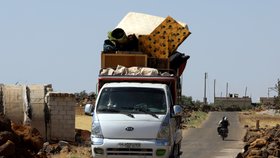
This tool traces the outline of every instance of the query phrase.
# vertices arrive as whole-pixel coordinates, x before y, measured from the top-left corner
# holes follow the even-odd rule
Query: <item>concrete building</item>
[[[269,106],[274,105],[274,99],[276,98],[272,97],[260,97],[260,104],[265,106]]]
[[[230,97],[215,97],[214,100],[214,105],[218,107],[221,107],[227,109],[225,108],[242,109],[246,109],[252,107],[252,102],[251,98],[247,97],[238,97],[238,95],[236,94],[232,95],[231,93],[229,96]]]

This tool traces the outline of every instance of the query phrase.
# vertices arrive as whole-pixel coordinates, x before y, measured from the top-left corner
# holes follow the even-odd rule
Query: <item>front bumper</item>
[[[114,139],[104,139],[102,145],[91,145],[93,158],[94,157],[103,158],[168,158],[171,152],[171,146],[169,145],[157,145],[156,140],[134,140]],[[159,153],[163,153],[165,154],[159,156]],[[99,153],[103,150],[103,154]]]

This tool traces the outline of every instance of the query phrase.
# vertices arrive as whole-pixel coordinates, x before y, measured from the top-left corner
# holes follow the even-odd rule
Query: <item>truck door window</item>
[[[152,88],[142,88],[130,87],[122,88],[115,87],[113,88],[105,88],[101,93],[97,106],[97,111],[100,112],[104,112],[104,108],[113,108],[117,110],[122,113],[140,113],[144,111],[145,111],[156,114],[165,114],[167,110],[165,95],[164,91],[160,89]],[[108,113],[108,111],[105,112]],[[141,108],[140,110],[138,109]]]

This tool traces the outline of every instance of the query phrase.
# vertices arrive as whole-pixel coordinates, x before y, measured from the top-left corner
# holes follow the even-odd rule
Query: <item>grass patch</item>
[[[200,111],[193,111],[190,117],[185,118],[184,123],[184,127],[191,128],[195,128],[200,127],[200,126],[204,120],[208,117],[208,113]]]

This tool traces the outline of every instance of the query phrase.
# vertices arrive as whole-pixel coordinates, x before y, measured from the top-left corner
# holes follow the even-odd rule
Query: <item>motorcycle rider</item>
[[[222,120],[219,121],[218,125],[217,130],[220,136],[220,130],[221,128],[225,128],[227,133],[228,133],[228,127],[230,124],[226,116],[223,116]]]

